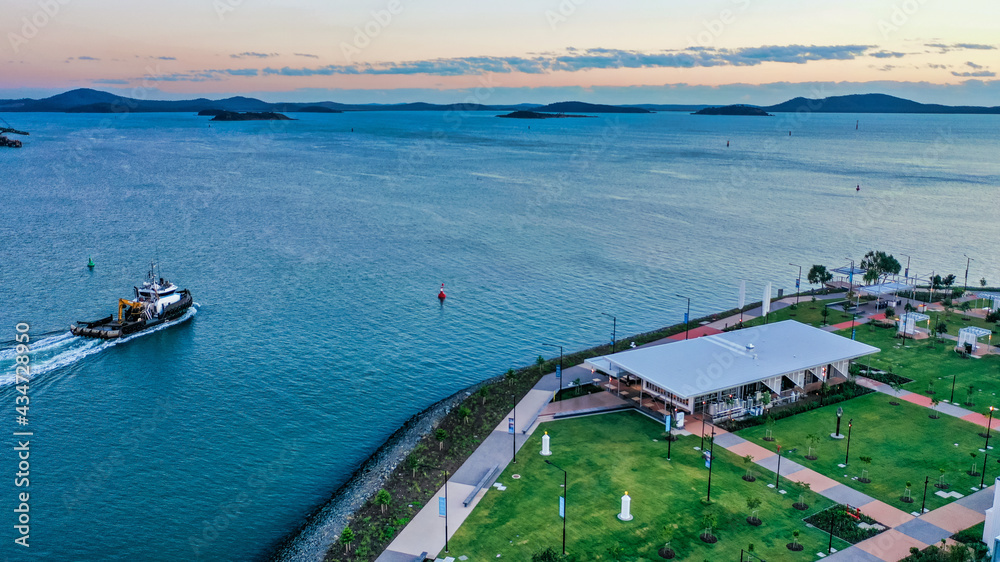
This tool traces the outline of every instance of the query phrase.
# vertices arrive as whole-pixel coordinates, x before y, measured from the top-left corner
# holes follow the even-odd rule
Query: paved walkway
[[[991,423],[988,416],[961,407],[943,400],[935,409],[937,412],[965,420],[985,428],[989,424],[994,429],[1000,427],[1000,412],[993,416]],[[858,384],[911,403],[929,408],[933,406],[930,398],[921,394],[901,389],[897,394],[888,384],[872,380],[860,375],[857,379]]]
[[[908,556],[910,547],[922,549],[984,520],[985,510],[992,506],[993,487],[988,487],[921,516],[915,512],[908,513],[816,472],[790,459],[781,458],[780,476],[786,481],[810,484],[811,490],[833,501],[857,507],[890,529],[878,535],[826,557],[830,560],[872,562],[894,562]],[[752,455],[755,464],[772,472],[778,469],[778,454],[716,426],[714,443],[740,456]],[[703,425],[701,419],[690,419],[685,429],[696,435],[701,435],[704,430],[711,434],[711,424]],[[816,553],[823,558],[825,553]],[[775,484],[767,484],[773,489]]]

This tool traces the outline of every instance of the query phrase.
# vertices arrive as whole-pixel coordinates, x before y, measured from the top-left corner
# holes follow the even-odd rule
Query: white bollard
[[[550,438],[546,431],[542,438],[542,449],[540,454],[544,456],[549,456],[552,454],[550,450]]]
[[[621,511],[619,515],[618,513],[618,518],[623,521],[629,521],[633,519],[633,517],[630,512],[630,507],[631,499],[627,492],[627,490],[621,499]]]

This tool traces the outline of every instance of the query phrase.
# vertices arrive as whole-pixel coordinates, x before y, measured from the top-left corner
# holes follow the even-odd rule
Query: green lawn
[[[940,475],[939,468],[946,468],[945,481],[951,485],[949,489],[965,495],[972,493],[971,487],[979,485],[981,477],[965,474],[972,468],[973,460],[968,453],[976,452],[977,471],[982,469],[983,455],[979,450],[986,441],[978,435],[982,427],[943,414],[937,420],[928,418],[929,409],[903,401],[899,406],[890,406],[890,396],[876,393],[776,421],[773,433],[776,442],[764,442],[765,426],[742,429],[739,435],[773,451],[778,443],[785,450],[797,448],[788,458],[906,512],[919,511],[925,476],[932,477],[927,499],[927,509],[934,509],[952,501],[935,495],[933,485]],[[847,440],[834,440],[829,435],[835,431],[837,406],[844,409],[841,433],[847,435],[849,419],[853,419],[849,466],[845,468],[837,466],[845,461]],[[817,461],[805,460],[808,447],[807,434],[818,434],[822,438],[816,449]],[[1000,470],[992,453],[987,466],[986,480],[989,484]],[[907,481],[912,483],[912,494],[917,503],[907,505],[900,500]],[[872,482],[866,485],[852,478],[859,477],[863,468],[868,468]],[[867,467],[859,460],[860,455],[872,457],[873,462]],[[999,438],[991,442],[1000,444]]]
[[[818,327],[827,324],[835,324],[852,320],[852,315],[844,312],[838,307],[831,307],[825,323],[821,312],[824,307],[823,301],[810,302],[809,297],[803,297],[797,308],[786,307],[768,314],[767,322],[772,323],[790,319],[796,320],[803,323]],[[763,317],[743,322],[747,327],[760,325],[764,324]]]
[[[943,400],[951,399],[952,378],[955,374],[955,401],[961,405],[966,401],[968,385],[974,385],[973,410],[983,412],[991,405],[1000,406],[997,396],[1000,392],[1000,356],[991,355],[978,359],[961,357],[954,350],[954,341],[937,342],[930,339],[918,340],[907,339],[905,345],[901,339],[895,339],[895,330],[860,325],[856,332],[856,339],[883,350],[878,354],[864,358],[858,361],[886,370],[891,368],[893,372],[915,380],[903,386],[907,390],[927,395],[928,381],[934,381],[935,396]],[[844,330],[836,333],[850,338],[850,330]]]
[[[742,481],[745,469],[741,459],[717,446],[712,476],[712,505],[705,506],[708,472],[698,451],[699,437],[689,436],[672,443],[672,461],[666,461],[667,442],[663,441],[663,426],[633,411],[550,422],[542,425],[552,438],[552,462],[569,471],[567,535],[567,550],[579,560],[662,560],[656,552],[665,544],[665,528],[673,528],[672,548],[677,552],[677,560],[738,560],[740,549],[753,542],[759,555],[768,561],[816,559],[815,553],[826,550],[828,536],[817,529],[806,527],[801,519],[833,504],[814,493],[806,493],[807,511],[793,509],[799,493],[783,483],[787,496],[767,487],[775,475],[759,469],[756,483]],[[561,548],[562,522],[558,515],[558,500],[564,475],[538,455],[542,431],[536,431],[518,455],[518,464],[510,464],[498,480],[508,488],[503,492],[491,488],[450,542],[450,557],[467,555],[471,561],[499,559],[525,561],[546,547]],[[702,518],[707,511],[719,518],[714,533],[720,540],[712,546],[701,542]],[[746,496],[752,494],[764,501],[758,512],[764,523],[758,528],[747,524]],[[632,522],[619,522],[620,498],[626,490],[632,498]],[[793,540],[792,531],[800,531],[799,542],[806,546],[802,552],[790,552],[785,545]],[[836,538],[833,547],[843,550],[848,544]]]

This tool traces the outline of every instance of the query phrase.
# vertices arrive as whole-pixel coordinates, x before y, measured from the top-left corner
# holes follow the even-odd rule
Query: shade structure
[[[987,329],[975,326],[968,326],[959,330],[959,335],[957,347],[970,346],[972,351],[978,350],[978,338],[986,336],[991,336],[992,332]]]
[[[904,333],[907,335],[914,335],[916,331],[916,323],[929,320],[929,316],[925,314],[914,312],[908,312],[903,314],[899,317],[898,328],[898,333]]]

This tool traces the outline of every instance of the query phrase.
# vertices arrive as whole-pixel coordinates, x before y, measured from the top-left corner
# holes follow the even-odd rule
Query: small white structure
[[[546,430],[542,438],[542,449],[540,453],[543,456],[549,456],[552,454],[550,450],[550,438]]]
[[[685,413],[682,411],[678,411],[676,416],[676,420],[673,426],[679,429],[683,429],[685,424]]]
[[[620,520],[625,521],[631,521],[633,517],[630,512],[630,507],[631,499],[626,490],[621,499],[621,511],[617,516]]]
[[[986,299],[990,301],[988,308],[995,311],[1000,309],[1000,293],[986,292],[979,292],[976,297]]]
[[[906,335],[913,336],[916,332],[916,323],[918,322],[929,321],[930,316],[915,312],[908,312],[903,314],[899,317],[898,328],[898,333],[905,333]],[[930,328],[928,323],[928,325],[928,331]]]
[[[971,346],[972,351],[976,351],[978,348],[978,337],[989,336],[989,342],[991,342],[991,338],[992,332],[987,329],[975,326],[967,326],[959,330],[959,335],[957,347],[962,348],[967,344]]]
[[[995,480],[995,487],[992,507],[988,508],[985,512],[984,532],[982,540],[988,547],[991,558],[989,559],[996,561],[998,558],[998,544],[1000,544],[1000,508],[1000,476]]]

